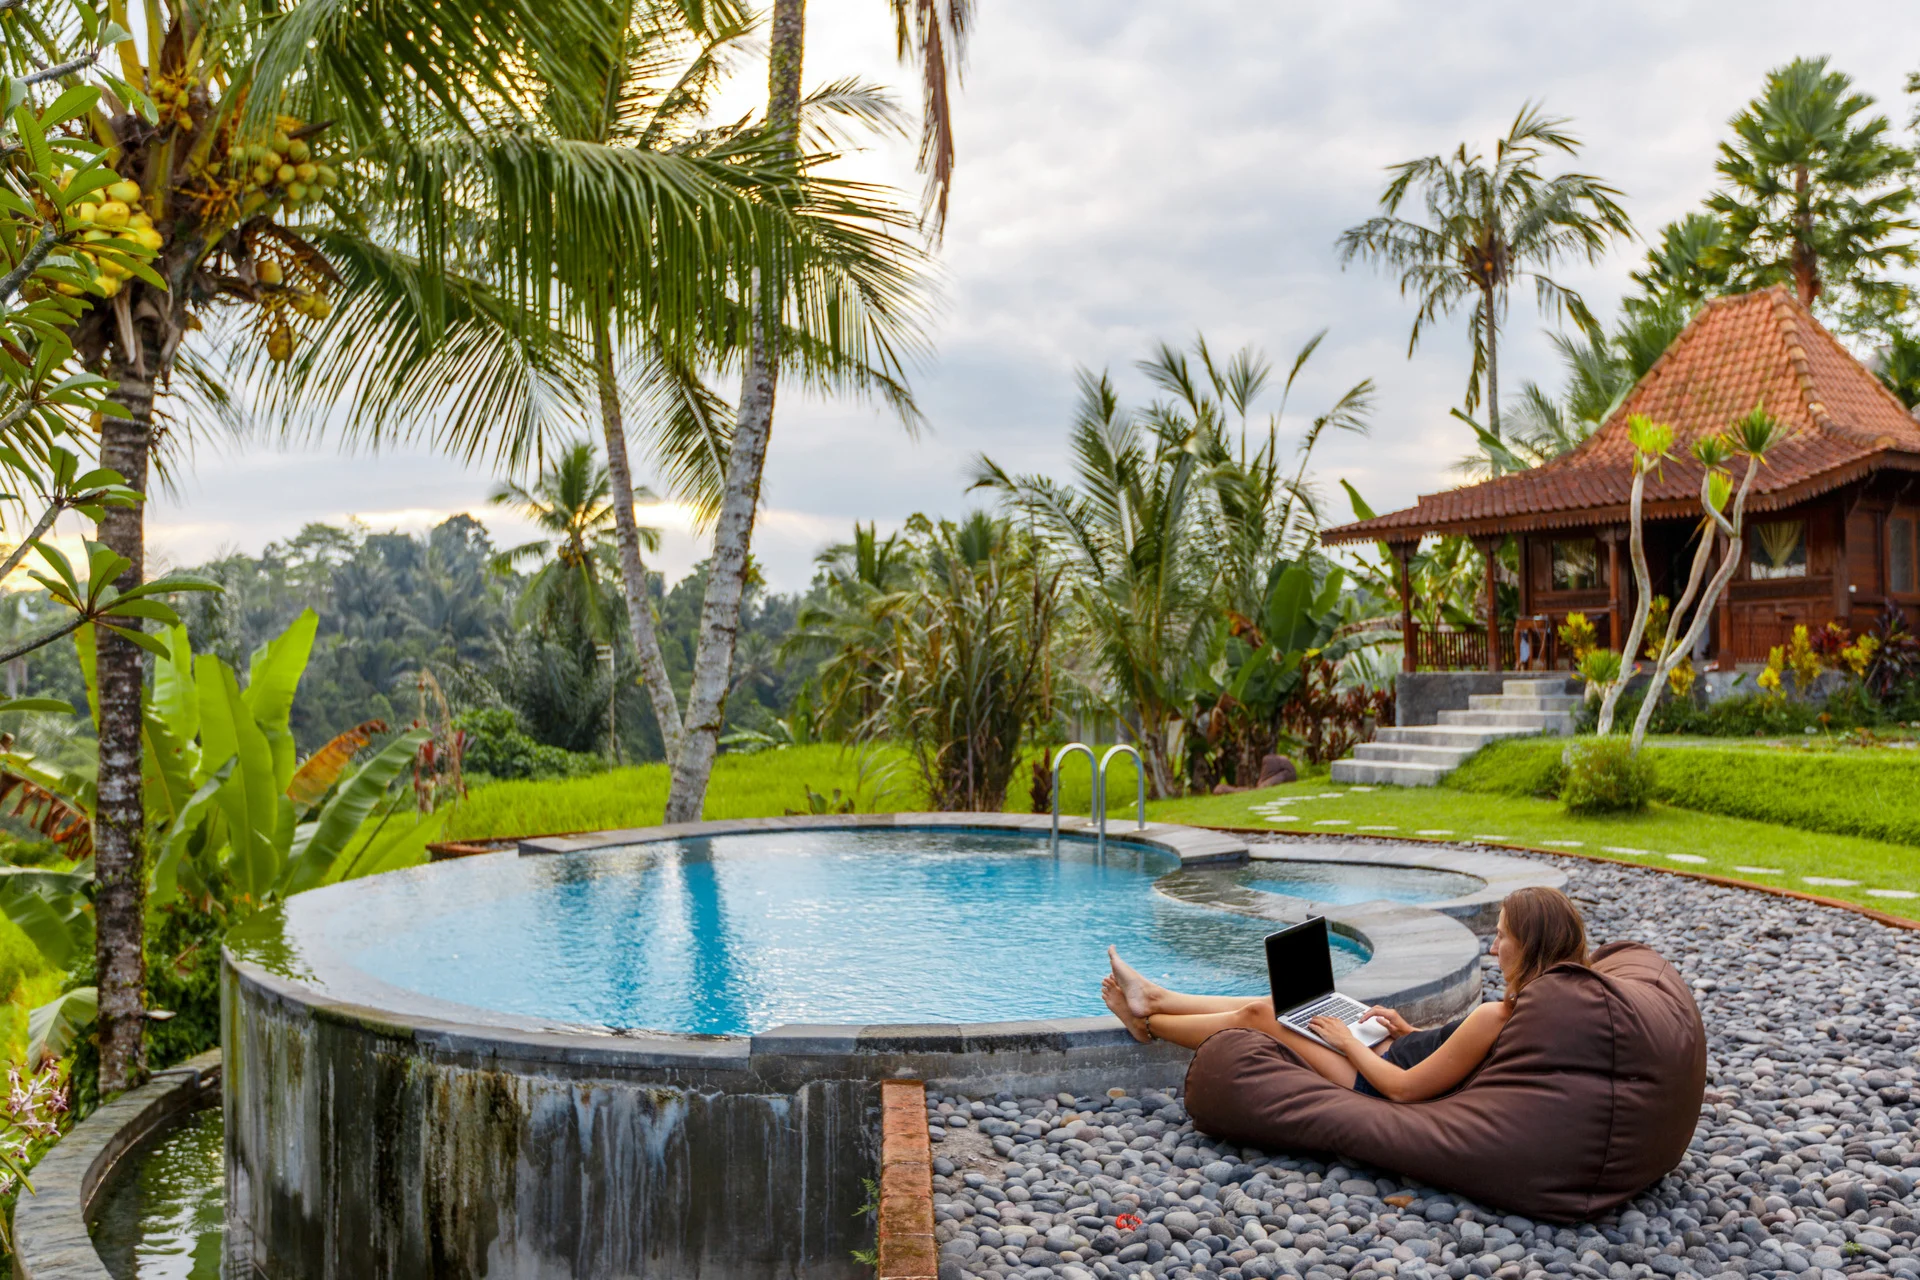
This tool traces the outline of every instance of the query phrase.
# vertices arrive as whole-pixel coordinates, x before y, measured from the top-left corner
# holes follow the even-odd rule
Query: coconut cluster
[[[321,192],[338,185],[339,172],[317,156],[303,134],[308,125],[294,116],[278,115],[271,141],[254,143],[236,148],[235,159],[242,171],[242,215],[249,216],[276,208],[288,214],[319,198]]]
[[[149,215],[142,208],[142,190],[135,180],[120,177],[97,193],[104,199],[83,201],[73,209],[73,219],[82,227],[79,254],[93,266],[93,280],[84,288],[64,283],[54,286],[69,297],[88,292],[107,298],[116,296],[131,273],[120,258],[85,247],[112,241],[132,242],[152,253],[158,252],[163,242]]]

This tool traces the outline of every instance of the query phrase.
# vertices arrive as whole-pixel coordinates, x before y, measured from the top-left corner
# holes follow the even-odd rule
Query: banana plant
[[[222,896],[243,914],[309,888],[418,863],[442,825],[442,815],[417,815],[406,795],[391,794],[429,732],[416,728],[396,734],[358,765],[355,758],[388,728],[378,720],[365,721],[298,761],[290,721],[295,691],[310,657],[319,619],[310,609],[252,655],[244,689],[233,669],[213,654],[194,654],[183,626],[146,637],[158,651],[144,713],[146,811],[154,825],[147,910],[202,909]],[[92,862],[89,856],[64,869],[0,867],[0,908],[54,964],[68,969],[93,951]],[[87,1009],[92,988],[78,988],[33,1013],[30,1059],[58,1053]],[[91,812],[92,792],[77,779],[37,768],[29,757],[0,752],[0,776],[21,776],[76,810]],[[98,706],[94,678],[95,630],[88,626],[76,635],[90,700]]]

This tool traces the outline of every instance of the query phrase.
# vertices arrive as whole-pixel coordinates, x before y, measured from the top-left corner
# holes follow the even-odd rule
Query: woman
[[[1480,1005],[1460,1020],[1432,1030],[1418,1031],[1394,1010],[1374,1006],[1366,1015],[1384,1022],[1393,1035],[1372,1048],[1363,1045],[1344,1022],[1323,1015],[1308,1024],[1326,1044],[1318,1043],[1278,1023],[1270,999],[1196,996],[1170,991],[1145,979],[1108,948],[1113,972],[1102,980],[1103,999],[1139,1041],[1162,1039],[1194,1050],[1219,1030],[1250,1028],[1278,1040],[1322,1077],[1343,1087],[1395,1101],[1419,1101],[1440,1096],[1456,1087],[1486,1058],[1528,984],[1558,963],[1586,964],[1587,944],[1583,919],[1577,907],[1558,890],[1535,887],[1514,891],[1503,903],[1492,949],[1505,978],[1505,1000]]]

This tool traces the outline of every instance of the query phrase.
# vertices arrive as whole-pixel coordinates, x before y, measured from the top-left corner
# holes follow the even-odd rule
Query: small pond
[[[238,1264],[223,1270],[225,1196],[222,1110],[217,1106],[197,1112],[121,1162],[97,1198],[91,1230],[97,1251],[114,1280],[241,1280],[244,1271]]]

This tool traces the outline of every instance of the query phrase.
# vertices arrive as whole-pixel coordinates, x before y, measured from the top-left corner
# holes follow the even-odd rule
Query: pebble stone
[[[1914,1131],[1920,1028],[1914,1009],[1920,937],[1847,912],[1625,866],[1542,856],[1570,871],[1569,892],[1583,905],[1595,943],[1630,938],[1658,948],[1692,984],[1709,1033],[1709,1089],[1692,1145],[1680,1167],[1613,1215],[1573,1226],[1538,1223],[1373,1169],[1219,1144],[1195,1132],[1176,1093],[974,1097],[928,1095],[940,1279],[1066,1280],[1163,1277],[1245,1280],[1306,1276],[1335,1280],[1530,1280],[1534,1277],[1760,1276],[1820,1280],[1871,1275],[1920,1280],[1920,1151]],[[1500,994],[1498,965],[1482,956],[1488,998]]]

